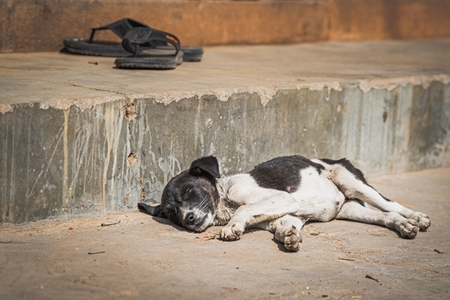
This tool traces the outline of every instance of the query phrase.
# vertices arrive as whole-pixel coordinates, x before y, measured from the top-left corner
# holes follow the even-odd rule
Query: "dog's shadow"
[[[184,232],[186,232],[189,233],[193,231],[190,231],[181,226],[175,224],[171,221],[168,219],[159,217],[151,216],[152,219],[157,222],[157,223],[171,226],[179,231]]]
[[[185,228],[175,224],[171,221],[169,219],[152,216],[153,220],[160,224],[167,225],[171,226],[181,232],[191,233],[193,232],[186,229]],[[272,238],[272,240],[277,246],[279,250],[286,253],[291,253],[284,246],[284,244],[278,241],[274,238]],[[264,230],[253,228],[251,228],[244,233],[247,234],[257,231],[264,231]],[[224,242],[231,242],[229,241],[223,240],[219,238],[218,239],[219,241]]]
[[[284,244],[274,238],[272,238],[272,241],[277,245],[279,250],[286,253],[292,253],[292,251],[288,251],[284,245]]]
[[[160,224],[171,226],[181,232],[189,233],[193,233],[194,232],[190,231],[183,227],[175,224],[171,221],[168,219],[159,217],[151,216],[151,218],[155,221]],[[291,253],[291,251],[287,250],[282,242],[276,240],[273,236],[272,240],[277,246],[279,250],[285,253]],[[245,234],[251,234],[252,232],[259,231],[263,231],[265,230],[254,228],[248,228],[250,229],[246,230]],[[387,230],[393,232],[397,234],[399,238],[402,238],[400,234],[396,230],[388,228],[381,226],[376,226]],[[231,242],[221,239],[220,237],[216,239],[222,242]],[[373,226],[373,223],[369,225]],[[317,222],[313,222],[311,223],[315,223]]]

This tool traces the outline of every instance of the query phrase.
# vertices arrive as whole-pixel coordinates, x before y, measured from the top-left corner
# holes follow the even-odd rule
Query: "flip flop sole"
[[[121,43],[116,42],[102,41],[103,42],[97,41],[90,44],[87,39],[74,38],[74,39],[65,38],[64,43],[65,49],[71,53],[78,54],[95,56],[116,57],[125,57],[130,55],[130,53],[124,49]]]
[[[175,56],[163,56],[157,57],[153,56],[149,57],[136,57],[138,58],[133,57],[117,58],[115,61],[115,65],[117,68],[136,69],[148,69],[167,70],[174,69],[183,62],[183,52],[181,51]]]

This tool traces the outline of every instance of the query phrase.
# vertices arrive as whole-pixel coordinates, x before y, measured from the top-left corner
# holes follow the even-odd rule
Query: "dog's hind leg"
[[[414,224],[419,227],[420,230],[425,231],[431,224],[429,217],[425,214],[420,212],[416,212],[386,198],[367,183],[361,171],[353,166],[348,160],[342,159],[337,161],[322,159],[323,160],[316,160],[323,165],[330,173],[330,178],[333,182],[344,194],[349,199],[359,199],[385,212],[395,212],[409,219],[409,223]]]
[[[342,207],[335,219],[342,219],[380,225],[389,228],[396,230],[404,238],[412,239],[416,237],[419,228],[414,220],[405,218],[396,212],[384,212],[365,207],[359,201],[353,200],[347,200]]]
[[[298,217],[291,215],[286,215],[273,221],[267,222],[257,225],[258,228],[267,230],[274,233],[275,239],[283,244],[287,251],[291,251],[294,252],[299,250],[302,242],[303,241],[301,233],[301,229],[305,223],[305,220],[300,217]]]

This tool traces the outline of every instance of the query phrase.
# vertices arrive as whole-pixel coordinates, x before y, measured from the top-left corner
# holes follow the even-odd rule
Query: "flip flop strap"
[[[139,27],[148,27],[148,26],[142,23],[132,19],[128,18],[124,18],[122,19],[106,25],[94,28],[91,29],[91,34],[88,42],[91,43],[93,42],[95,33],[98,30],[106,30],[108,29],[114,32],[119,38],[123,39],[127,32],[134,28]]]
[[[170,44],[174,47],[176,51],[174,55],[177,55],[179,51],[181,46],[180,41],[175,35],[162,31],[147,27],[137,27],[127,32],[122,42],[122,46],[129,52],[134,54],[136,58],[139,53],[139,45],[150,45],[154,42],[161,41]]]

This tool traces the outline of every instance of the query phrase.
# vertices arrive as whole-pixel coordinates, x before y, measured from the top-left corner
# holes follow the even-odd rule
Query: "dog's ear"
[[[196,176],[200,176],[205,175],[205,173],[215,178],[220,178],[220,174],[218,162],[217,158],[213,156],[208,156],[210,157],[203,157],[192,162],[191,167],[190,165],[189,173]]]
[[[161,208],[161,205],[153,206],[148,205],[144,203],[138,203],[138,208],[140,212],[146,213],[152,216],[157,217],[163,218],[167,218],[164,212]]]

